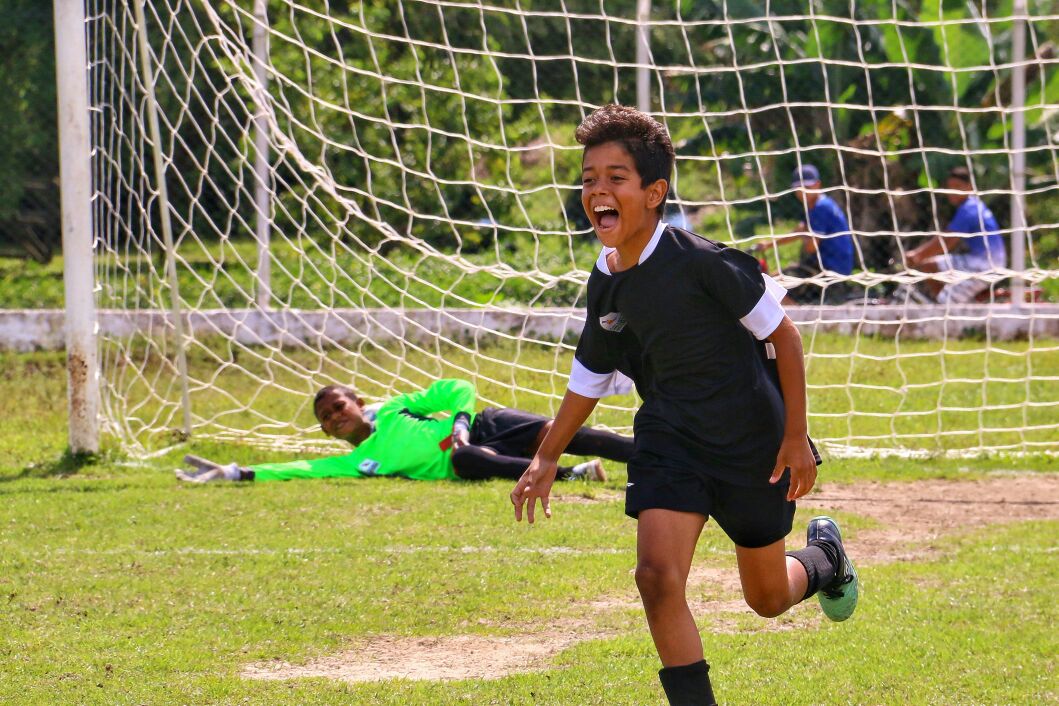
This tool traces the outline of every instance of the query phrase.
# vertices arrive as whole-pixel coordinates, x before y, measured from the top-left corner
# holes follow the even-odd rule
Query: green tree
[[[58,173],[57,148],[54,42],[51,3],[36,0],[0,0],[0,12],[5,20],[0,25],[0,94],[4,97],[0,104],[0,242],[18,250],[26,248],[39,259],[45,259],[58,240],[57,219],[58,209],[55,182]]]

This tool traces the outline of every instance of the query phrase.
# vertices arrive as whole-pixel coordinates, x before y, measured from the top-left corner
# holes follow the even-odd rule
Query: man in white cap
[[[802,254],[798,263],[787,273],[803,277],[810,277],[821,272],[847,276],[852,273],[854,262],[854,244],[846,214],[834,199],[823,192],[819,170],[813,164],[805,164],[793,171],[791,187],[796,198],[804,205],[806,218],[799,226],[800,233],[775,240],[777,246],[798,239],[802,240]],[[826,299],[832,300],[843,297],[847,290],[840,284],[823,287],[821,292],[810,291],[811,285],[803,284],[788,293],[789,298],[800,303],[820,303]],[[774,243],[761,243],[754,248],[759,251],[770,248]]]

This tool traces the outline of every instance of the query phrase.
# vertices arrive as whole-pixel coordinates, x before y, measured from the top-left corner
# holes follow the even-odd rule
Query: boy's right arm
[[[469,381],[454,379],[439,379],[423,390],[399,395],[386,402],[385,407],[389,410],[406,408],[414,414],[429,415],[444,412],[455,414],[462,413],[469,414],[473,413],[476,400],[476,392],[474,387]]]
[[[549,502],[550,490],[556,476],[559,458],[573,437],[586,421],[598,402],[598,398],[586,397],[568,390],[565,395],[554,421],[529,466],[520,478],[510,496],[514,509],[516,521],[521,521],[525,507],[528,522],[532,524],[535,519],[535,505],[539,498],[545,517],[551,518]]]

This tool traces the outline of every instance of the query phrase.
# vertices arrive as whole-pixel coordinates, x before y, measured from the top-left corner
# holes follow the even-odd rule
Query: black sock
[[[659,678],[671,706],[716,706],[716,701],[713,694],[708,672],[710,666],[703,660],[692,664],[675,667],[667,667],[659,670]]]
[[[808,544],[812,546],[817,546],[824,551],[833,567],[835,576],[837,575],[841,568],[838,548],[831,543],[820,540],[814,540]]]
[[[838,565],[836,549],[826,542],[814,541],[802,550],[786,552],[786,555],[795,558],[802,564],[806,571],[808,579],[806,592],[801,600],[804,601],[833,582],[836,576]]]
[[[253,481],[255,477],[255,472],[252,470],[240,468],[240,481]]]

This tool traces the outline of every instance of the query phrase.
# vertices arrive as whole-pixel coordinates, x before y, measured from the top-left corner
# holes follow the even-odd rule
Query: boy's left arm
[[[790,468],[790,485],[786,499],[795,500],[812,490],[817,475],[815,458],[809,445],[807,433],[806,387],[803,352],[801,338],[795,324],[785,315],[780,324],[769,337],[776,351],[776,361],[786,413],[784,434],[770,483],[778,483],[786,468]]]

